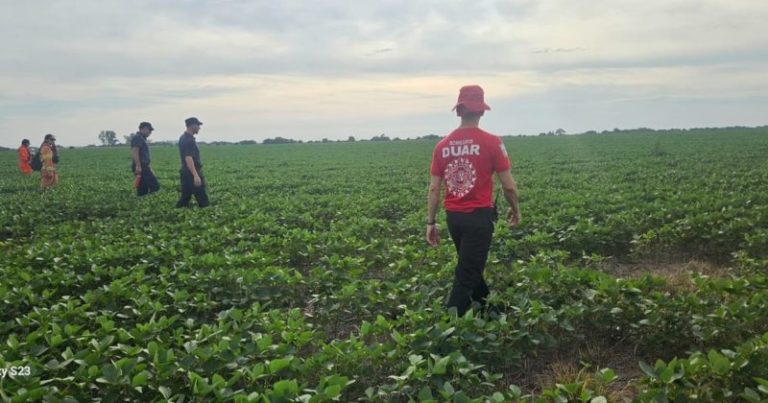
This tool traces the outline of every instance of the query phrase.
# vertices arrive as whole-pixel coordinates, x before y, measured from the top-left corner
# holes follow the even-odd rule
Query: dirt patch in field
[[[626,398],[632,400],[637,394],[636,385],[643,374],[639,368],[639,361],[646,359],[638,355],[635,347],[622,342],[609,344],[599,341],[594,341],[576,345],[569,349],[562,349],[542,353],[535,357],[526,357],[522,370],[507,374],[504,380],[508,384],[515,384],[525,391],[536,396],[546,389],[555,389],[557,384],[564,384],[576,382],[583,382],[598,395],[603,395],[610,401],[622,401]],[[612,383],[605,385],[595,378],[595,374],[602,368],[609,368],[614,371],[617,377]]]
[[[664,278],[670,290],[683,291],[688,291],[692,289],[691,274],[705,275],[712,277],[725,277],[735,272],[733,268],[706,261],[694,259],[686,260],[646,260],[634,262],[608,261],[600,266],[599,270],[618,278],[635,279],[647,275]]]
[[[523,369],[506,372],[504,383],[517,385],[524,391],[538,397],[544,389],[553,389],[559,384],[583,382],[598,395],[602,395],[612,402],[619,402],[636,398],[639,380],[644,376],[639,367],[639,361],[654,362],[656,358],[643,356],[636,346],[626,341],[616,341],[597,337],[591,340],[575,343],[567,347],[542,352],[535,356],[525,357]],[[682,292],[691,291],[695,286],[691,280],[693,274],[709,276],[714,278],[725,277],[735,273],[735,269],[708,261],[696,259],[668,257],[664,259],[628,261],[611,260],[593,268],[618,278],[635,279],[648,275],[663,278],[670,292]],[[616,380],[605,386],[594,376],[601,368],[611,368],[617,376]]]

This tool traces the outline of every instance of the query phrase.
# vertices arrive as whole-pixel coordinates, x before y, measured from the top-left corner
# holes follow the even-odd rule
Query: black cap
[[[53,140],[55,141],[56,140],[54,135],[49,133],[50,134],[46,134],[44,138],[44,141]]]
[[[29,145],[30,143],[31,142],[27,139],[23,139],[21,144],[24,145]]]
[[[152,123],[146,122],[141,122],[139,126],[139,128],[140,130],[146,127],[147,128],[151,129],[149,130],[154,130],[154,129],[151,124]]]
[[[191,117],[185,120],[186,127],[187,126],[196,125],[200,125],[204,124],[195,117]]]

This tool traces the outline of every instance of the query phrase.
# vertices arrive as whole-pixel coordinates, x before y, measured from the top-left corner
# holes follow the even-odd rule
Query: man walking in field
[[[479,129],[479,122],[485,111],[491,108],[484,102],[484,93],[480,85],[463,86],[454,109],[461,120],[460,126],[436,145],[432,156],[431,177],[428,193],[428,209],[426,241],[435,248],[439,242],[439,233],[436,222],[442,184],[446,184],[445,203],[448,229],[455,246],[458,256],[452,291],[446,306],[456,308],[457,314],[462,315],[469,309],[473,301],[484,307],[489,291],[483,273],[490,247],[494,229],[496,208],[493,204],[493,173],[497,175],[501,183],[504,195],[510,206],[507,216],[507,222],[510,227],[519,224],[520,216],[516,183],[510,172],[510,162],[501,138]]]
[[[136,178],[136,188],[138,196],[142,196],[156,192],[160,189],[159,183],[150,166],[150,156],[148,144],[146,140],[154,129],[150,122],[141,122],[139,126],[139,131],[131,138],[132,170]]]
[[[209,205],[208,195],[207,197],[205,179],[202,172],[202,165],[199,150],[196,141],[195,136],[199,131],[202,124],[197,118],[192,117],[185,120],[186,130],[179,140],[179,148],[181,160],[181,196],[176,206],[177,208],[188,207],[191,197],[194,195],[199,207],[205,207]]]

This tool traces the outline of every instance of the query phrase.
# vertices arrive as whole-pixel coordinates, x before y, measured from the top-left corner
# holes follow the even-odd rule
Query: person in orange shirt
[[[24,139],[21,144],[18,150],[18,155],[19,159],[18,166],[21,171],[22,171],[23,175],[27,176],[31,174],[32,170],[30,163],[32,157],[29,148],[30,142],[28,139]]]
[[[40,148],[40,157],[42,162],[41,175],[41,188],[44,190],[51,188],[58,183],[58,175],[56,171],[56,164],[58,160],[58,155],[55,143],[56,139],[53,134],[46,134],[44,141]]]

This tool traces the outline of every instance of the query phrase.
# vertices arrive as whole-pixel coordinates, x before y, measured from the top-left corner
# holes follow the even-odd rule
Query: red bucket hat
[[[461,88],[456,105],[454,106],[452,110],[456,110],[461,104],[469,112],[481,112],[487,110],[491,110],[490,106],[487,105],[484,100],[484,90],[478,85],[469,85]]]

